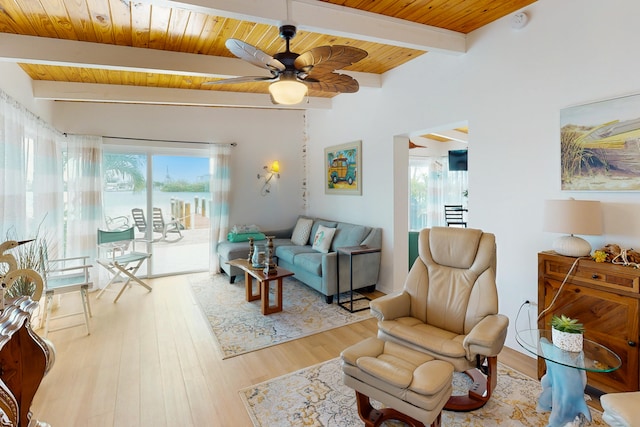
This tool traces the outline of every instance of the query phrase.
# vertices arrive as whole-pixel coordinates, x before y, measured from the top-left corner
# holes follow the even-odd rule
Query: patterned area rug
[[[340,360],[336,358],[326,362],[241,390],[240,395],[255,426],[338,426],[343,427],[364,425],[358,416],[354,390],[342,384]],[[442,426],[453,427],[484,427],[501,426],[524,427],[543,427],[547,425],[549,413],[540,413],[536,411],[537,398],[541,390],[539,382],[499,363],[498,384],[489,402],[481,409],[467,413],[443,411]],[[454,374],[454,394],[464,394],[469,386],[466,374]],[[602,420],[600,412],[591,409],[592,421],[589,426],[607,426]],[[406,424],[399,422],[386,422],[384,426],[405,426]],[[380,404],[372,400],[372,404],[379,408]]]
[[[209,322],[220,347],[224,359],[357,322],[370,318],[369,310],[351,313],[337,305],[334,297],[334,304],[326,304],[323,296],[294,278],[285,278],[283,285],[283,311],[265,316],[261,314],[260,300],[246,302],[244,280],[237,277],[236,283],[230,284],[226,275],[219,274],[214,276],[198,276],[190,278],[190,284],[196,300],[200,305]],[[359,301],[358,303],[367,306],[369,301]],[[339,301],[343,302],[346,297],[342,296]]]

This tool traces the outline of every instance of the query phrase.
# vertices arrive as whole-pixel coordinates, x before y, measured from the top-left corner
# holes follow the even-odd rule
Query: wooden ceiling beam
[[[292,23],[302,29],[315,32],[425,51],[434,51],[455,54],[466,53],[466,36],[461,33],[350,8],[314,0],[187,0],[180,1],[162,0],[153,0],[153,4],[181,8],[226,17],[279,26],[283,23]],[[147,3],[152,0],[142,0]]]
[[[447,139],[455,141],[464,143],[468,143],[468,135],[469,134],[452,129],[451,130],[439,131],[435,132],[431,132],[432,135],[443,137]]]
[[[271,103],[268,96],[264,94],[256,94],[203,90],[191,90],[120,85],[58,82],[37,80],[32,82],[34,99],[43,100],[71,101],[154,104],[204,106],[233,107],[240,107],[270,109],[331,109],[332,103],[331,98],[324,98],[310,97],[307,103],[288,106],[284,105],[275,105]]]
[[[0,60],[22,63],[101,69],[220,78],[226,78],[249,75],[270,77],[272,75],[265,69],[261,69],[240,59],[207,55],[200,55],[158,50],[68,40],[0,33]],[[343,71],[358,80],[361,87],[381,88],[381,76],[376,74]]]
[[[25,63],[132,71],[224,78],[246,75],[270,76],[270,73],[239,59],[206,55],[200,55],[177,52],[68,40],[0,33],[0,59],[20,63]]]
[[[466,35],[448,30],[363,11],[323,2],[303,0],[293,0],[292,8],[295,19],[301,29],[328,34],[418,50],[454,54],[462,54],[466,52]]]

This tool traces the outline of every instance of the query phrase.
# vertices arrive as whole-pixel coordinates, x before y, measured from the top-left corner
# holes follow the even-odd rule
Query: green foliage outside
[[[116,181],[121,180],[133,183],[133,191],[141,191],[145,189],[146,185],[146,180],[144,176],[141,172],[144,168],[144,161],[145,157],[140,155],[122,154],[117,154],[105,153],[103,157],[103,165],[105,182]]]
[[[209,186],[207,182],[189,182],[181,180],[158,184],[157,188],[161,191],[166,192],[209,192]]]

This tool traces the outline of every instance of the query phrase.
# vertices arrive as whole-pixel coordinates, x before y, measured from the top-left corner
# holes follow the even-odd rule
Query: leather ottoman
[[[354,389],[356,393],[359,415],[368,427],[377,426],[386,420],[393,419],[402,421],[412,426],[440,426],[442,409],[447,402],[452,392],[453,367],[450,363],[435,359],[429,355],[392,342],[386,342],[375,337],[371,337],[344,350],[341,355],[344,384]],[[379,410],[371,407],[369,397],[383,404],[385,408]]]

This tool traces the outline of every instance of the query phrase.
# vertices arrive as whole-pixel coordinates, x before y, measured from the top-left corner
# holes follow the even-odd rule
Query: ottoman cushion
[[[438,360],[429,355],[392,342],[388,342],[372,337],[353,345],[342,352],[343,368],[343,373],[394,398],[411,404],[428,411],[440,410],[451,394],[453,367],[450,363]]]
[[[640,401],[640,392],[625,392],[606,394],[601,396],[600,400],[603,410],[603,420],[612,427],[629,427],[633,425],[632,422],[636,422],[640,417],[640,411],[638,408]]]

